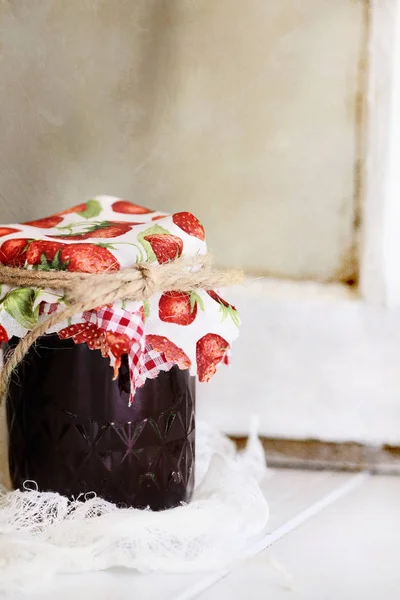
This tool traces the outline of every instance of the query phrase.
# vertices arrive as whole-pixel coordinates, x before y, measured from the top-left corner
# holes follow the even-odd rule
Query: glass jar
[[[11,479],[15,488],[25,489],[27,481],[35,482],[40,491],[53,491],[74,499],[86,493],[94,492],[101,497],[120,506],[149,507],[154,510],[166,509],[190,500],[194,483],[195,426],[195,382],[187,370],[181,370],[176,366],[169,371],[160,373],[156,379],[148,379],[143,387],[136,390],[132,406],[128,407],[130,389],[128,359],[124,356],[117,381],[112,381],[112,370],[108,358],[103,358],[99,350],[90,350],[84,343],[76,344],[70,339],[60,340],[56,334],[42,336],[29,351],[13,374],[6,401],[9,436],[9,458]],[[16,346],[19,340],[14,338],[4,346],[5,352]]]

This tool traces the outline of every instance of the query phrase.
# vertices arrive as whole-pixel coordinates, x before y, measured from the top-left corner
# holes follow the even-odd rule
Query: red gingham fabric
[[[156,352],[151,345],[145,343],[144,326],[144,314],[142,310],[133,313],[122,308],[113,306],[112,308],[107,306],[94,310],[84,312],[82,316],[82,323],[92,323],[104,332],[122,333],[128,336],[131,342],[128,358],[129,364],[131,393],[130,400],[131,405],[136,388],[143,386],[147,378],[156,378],[160,371],[169,371],[175,363],[168,361],[163,353]],[[42,303],[41,310],[41,315],[48,315],[58,309],[59,305],[46,303]],[[110,353],[110,358],[112,365],[115,361],[115,357]]]
[[[174,363],[167,361],[164,355],[154,351],[150,345],[146,345],[144,331],[144,314],[142,310],[133,313],[122,308],[123,307],[103,307],[99,309],[86,312],[82,315],[86,321],[94,323],[102,330],[126,334],[132,342],[128,356],[130,375],[131,392],[130,403],[132,402],[133,396],[136,388],[143,386],[147,378],[155,378],[161,370],[167,371],[172,367]],[[114,358],[110,356],[111,360]]]

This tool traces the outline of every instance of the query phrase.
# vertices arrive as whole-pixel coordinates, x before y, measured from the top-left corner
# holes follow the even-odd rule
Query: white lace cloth
[[[68,503],[67,499],[55,493],[8,491],[5,486],[0,486],[0,592],[31,592],[42,590],[56,574],[84,572],[120,566],[143,571],[189,572],[222,568],[245,553],[251,539],[263,530],[268,518],[268,506],[259,485],[266,473],[263,449],[258,439],[254,422],[247,447],[242,453],[237,453],[232,442],[201,421],[197,426],[196,473],[197,486],[191,504],[161,512],[121,509],[96,497],[83,502]],[[0,430],[0,474],[5,482],[6,473],[4,425],[2,421],[3,437]]]

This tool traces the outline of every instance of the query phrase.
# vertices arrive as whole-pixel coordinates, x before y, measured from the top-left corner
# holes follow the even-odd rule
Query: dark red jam
[[[15,488],[32,487],[34,481],[40,491],[54,491],[73,499],[90,492],[120,506],[149,507],[154,510],[166,509],[190,500],[194,483],[195,424],[195,381],[188,371],[175,367],[146,382],[135,394],[133,404],[129,407],[129,372],[127,356],[123,360],[118,379],[113,382],[110,362],[97,350],[91,350],[84,344],[76,344],[71,340],[60,340],[56,334],[42,336],[30,350],[13,374],[7,398],[7,416],[9,432],[9,455],[11,479]],[[6,352],[15,347],[19,340],[15,338],[3,346]]]

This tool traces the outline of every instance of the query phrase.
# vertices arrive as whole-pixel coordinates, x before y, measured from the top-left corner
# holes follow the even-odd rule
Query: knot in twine
[[[59,271],[40,271],[9,267],[0,265],[0,283],[18,287],[33,287],[39,289],[51,289],[62,293],[66,307],[42,321],[22,338],[13,352],[8,358],[0,374],[0,402],[6,393],[12,373],[38,338],[45,334],[50,329],[77,314],[113,303],[118,300],[146,300],[157,292],[176,291],[189,292],[195,289],[210,289],[232,285],[241,281],[244,273],[234,270],[222,271],[212,269],[209,256],[197,256],[192,258],[179,258],[173,262],[162,264],[140,263],[120,271],[94,274]]]

